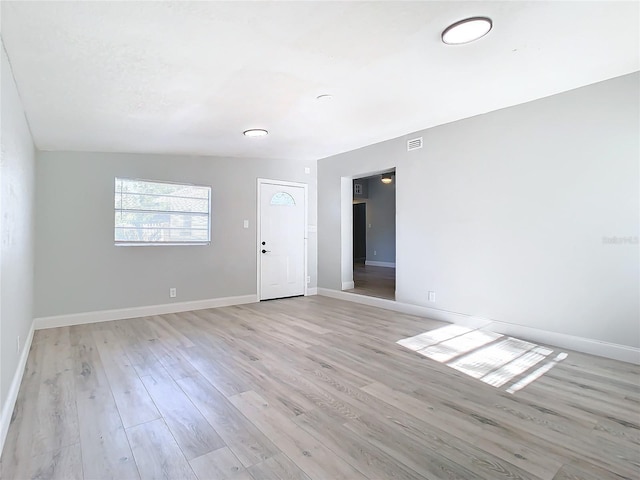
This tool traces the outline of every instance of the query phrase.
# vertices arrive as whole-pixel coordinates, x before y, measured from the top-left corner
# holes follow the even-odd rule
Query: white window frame
[[[212,187],[208,185],[203,185],[180,182],[175,182],[127,177],[114,177],[114,198],[113,237],[115,246],[187,246],[210,245],[211,241],[211,205]],[[116,220],[115,215],[123,210],[115,207],[115,197],[118,193],[116,189],[117,180],[122,180],[160,184],[177,185],[179,186],[204,188],[208,190],[208,199],[207,216],[208,220],[207,237],[208,241],[186,241],[182,242],[176,241],[167,242],[163,241],[121,241],[115,240],[116,224]],[[180,213],[177,212],[158,210],[157,213]]]

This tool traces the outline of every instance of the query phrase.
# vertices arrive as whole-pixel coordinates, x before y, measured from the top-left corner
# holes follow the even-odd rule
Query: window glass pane
[[[273,205],[295,205],[295,201],[291,195],[285,192],[278,192],[273,195],[270,204]]]
[[[209,202],[207,197],[203,199],[199,198],[150,194],[118,193],[116,200],[116,208],[120,208],[124,210],[141,210],[164,211],[189,212],[196,212],[207,213]]]
[[[135,243],[142,244],[165,243],[205,243],[210,241],[210,187],[145,181],[132,179],[116,178],[114,201],[115,210],[114,237],[116,243]]]

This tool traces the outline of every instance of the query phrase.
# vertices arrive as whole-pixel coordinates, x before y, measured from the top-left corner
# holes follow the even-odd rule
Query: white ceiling
[[[173,153],[314,160],[440,124],[510,106],[639,70],[639,2],[626,2],[506,2],[397,2],[1,2],[1,31],[37,147],[43,150],[66,150]],[[464,46],[447,46],[440,42],[441,31],[452,22],[478,14],[493,18],[494,27],[487,37]],[[244,138],[241,131],[254,127],[269,129],[268,138]],[[314,99],[327,92],[335,98],[323,103]]]

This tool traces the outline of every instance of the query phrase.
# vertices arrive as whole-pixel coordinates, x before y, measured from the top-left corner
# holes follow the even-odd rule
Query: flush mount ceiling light
[[[244,131],[243,134],[248,137],[262,137],[268,135],[268,131],[264,129],[250,129]]]
[[[392,183],[393,178],[392,177],[393,173],[387,173],[381,175],[381,182],[385,184],[389,184]]]
[[[443,43],[451,45],[456,45],[469,43],[479,39],[486,35],[492,28],[492,19],[485,17],[473,17],[459,21],[451,25],[444,30],[441,37]]]

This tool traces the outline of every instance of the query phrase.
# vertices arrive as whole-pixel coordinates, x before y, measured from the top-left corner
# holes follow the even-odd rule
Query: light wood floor
[[[363,295],[395,300],[395,268],[374,266],[366,266],[360,263],[355,263],[353,271],[354,285],[354,289],[346,290],[348,292]]]
[[[444,325],[438,322],[316,296],[209,310],[38,331],[35,336],[2,458],[2,478],[119,479],[315,479],[319,480],[394,479],[638,479],[640,470],[640,367],[571,352],[568,358],[540,379],[512,396],[402,347],[395,341]]]

